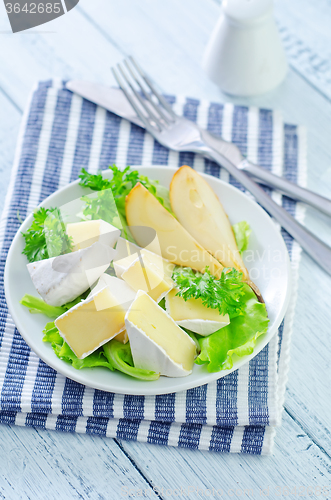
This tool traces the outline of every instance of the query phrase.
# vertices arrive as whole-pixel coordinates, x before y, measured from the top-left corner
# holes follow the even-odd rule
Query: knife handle
[[[330,276],[331,274],[331,248],[298,222],[281,206],[274,202],[272,198],[252,179],[248,176],[246,172],[237,168],[233,163],[224,156],[211,148],[205,147],[204,150],[212,159],[222,166],[247,189],[251,193],[264,209],[268,211],[281,225],[301,246]]]
[[[282,177],[273,174],[269,171],[244,159],[237,167],[241,169],[260,182],[268,186],[276,189],[282,192],[291,198],[306,203],[327,215],[331,217],[331,200],[317,194],[307,189],[305,189],[290,181]]]

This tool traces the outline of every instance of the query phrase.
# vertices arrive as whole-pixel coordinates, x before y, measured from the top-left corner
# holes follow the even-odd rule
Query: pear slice
[[[222,205],[214,192],[205,179],[189,166],[183,165],[174,175],[170,187],[170,200],[172,209],[182,226],[209,252],[225,267],[235,268],[243,273],[244,279],[251,287],[256,294],[259,300],[263,300],[261,294],[256,286],[250,279],[248,271],[239,252],[231,225]]]
[[[130,191],[126,198],[126,217],[134,238],[139,245],[157,253],[155,247],[159,247],[162,257],[177,265],[190,267],[201,272],[205,271],[207,265],[211,273],[216,277],[220,277],[223,267],[213,256],[202,247],[176,219],[159,202],[143,185],[137,183],[135,187]],[[156,232],[156,237],[150,244],[145,236],[150,232],[143,229],[150,228]]]

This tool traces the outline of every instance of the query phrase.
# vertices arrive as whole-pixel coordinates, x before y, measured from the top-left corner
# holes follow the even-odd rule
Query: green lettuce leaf
[[[111,371],[115,370],[114,366],[108,361],[106,357],[102,348],[100,348],[89,355],[83,359],[78,359],[67,343],[64,342],[62,346],[55,346],[54,350],[58,357],[63,360],[72,364],[73,367],[77,369],[88,368],[103,366],[110,369]]]
[[[159,378],[159,374],[151,371],[138,369],[134,367],[130,348],[129,344],[123,344],[114,339],[110,341],[83,359],[78,358],[61,336],[54,322],[48,322],[43,331],[43,341],[51,343],[53,349],[56,355],[62,360],[71,364],[74,368],[78,369],[104,366],[112,371],[117,370],[138,379],[145,380],[155,380]]]
[[[116,369],[132,377],[142,380],[150,381],[157,380],[160,376],[160,374],[152,371],[136,368],[133,366],[133,362],[132,355],[129,343],[123,344],[114,339],[104,345],[103,347],[105,355],[107,358],[113,365]]]
[[[21,304],[29,309],[30,313],[35,314],[44,314],[50,318],[56,318],[64,313],[69,309],[86,298],[89,293],[89,290],[82,294],[72,301],[63,305],[58,307],[50,305],[41,299],[36,297],[29,294],[25,294],[20,301]]]
[[[62,337],[61,337],[57,328],[54,322],[50,322],[48,323],[47,323],[43,331],[44,336],[43,337],[43,341],[46,342],[53,343],[51,344],[62,346],[64,341]]]
[[[29,294],[25,294],[20,301],[21,304],[29,309],[30,313],[34,314],[39,313],[44,314],[50,318],[56,318],[62,314],[67,310],[63,307],[57,307],[47,304],[41,299],[33,296]]]
[[[249,225],[246,221],[242,221],[238,223],[237,223],[232,226],[239,251],[241,254],[248,248],[250,233],[251,235],[251,229]]]
[[[77,357],[61,336],[53,321],[52,323],[47,323],[45,328],[43,331],[44,335],[42,341],[51,343],[53,350],[60,359],[71,364],[75,369],[87,368],[101,366],[106,367],[113,371],[115,369],[111,362],[105,357],[102,347],[92,353],[84,359],[78,359]]]
[[[250,355],[253,351],[258,337],[267,331],[269,321],[266,309],[265,304],[258,302],[257,297],[248,285],[244,283],[244,291],[245,307],[243,313],[231,319],[230,324],[210,335],[206,337],[197,336],[201,351],[200,355],[196,359],[196,364],[207,364],[207,368],[209,372],[214,372],[232,368],[233,364],[233,354],[240,356]]]

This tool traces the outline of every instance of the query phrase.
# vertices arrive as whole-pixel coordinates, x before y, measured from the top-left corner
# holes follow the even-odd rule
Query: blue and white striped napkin
[[[248,364],[224,378],[204,386],[178,393],[158,396],[137,396],[113,394],[85,387],[55,372],[32,352],[18,332],[8,311],[1,278],[0,304],[0,423],[101,435],[121,439],[206,450],[259,454],[271,453],[275,427],[280,423],[289,359],[289,347],[295,299],[295,292],[284,322],[270,343]],[[0,227],[0,244],[1,252],[0,271],[2,279],[7,252],[12,240],[20,225],[17,214],[23,219],[47,196],[76,178],[82,166],[92,173],[114,163],[119,167],[154,164],[175,167],[186,164],[235,184],[225,171],[212,162],[190,153],[177,153],[168,150],[156,142],[142,129],[67,91],[60,81],[40,82],[32,95],[22,123],[14,167]],[[176,111],[226,139],[235,142],[249,159],[300,184],[305,185],[305,137],[303,128],[292,125],[284,125],[279,113],[268,110],[168,96]],[[291,256],[295,284],[301,250],[284,231],[284,237]],[[271,193],[274,198],[299,219],[303,218],[303,207],[277,193]]]

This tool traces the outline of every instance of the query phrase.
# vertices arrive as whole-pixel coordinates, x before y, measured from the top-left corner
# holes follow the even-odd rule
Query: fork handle
[[[249,177],[245,171],[239,169],[225,157],[209,147],[207,154],[215,161],[222,166],[248,190],[253,195],[263,208],[269,212],[281,225],[301,246],[327,273],[331,275],[331,248],[318,238],[302,225],[295,220],[284,208],[275,203],[272,199],[254,180]]]
[[[306,203],[327,215],[331,217],[331,200],[317,194],[312,191],[303,188],[292,182],[291,182],[284,178],[273,174],[269,171],[244,159],[238,166],[238,168],[245,170],[249,175],[257,180],[257,181],[281,191],[282,192],[292,198]]]

